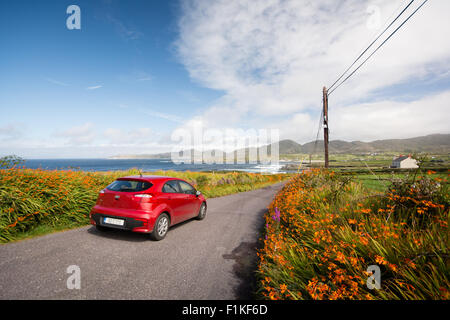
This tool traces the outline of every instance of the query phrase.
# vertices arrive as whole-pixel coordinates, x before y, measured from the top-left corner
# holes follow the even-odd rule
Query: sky
[[[14,154],[26,158],[101,158],[119,154],[157,153],[171,151],[176,143],[172,134],[178,130],[192,131],[196,128],[223,130],[279,130],[280,138],[305,143],[315,139],[319,124],[323,86],[330,86],[358,55],[410,0],[314,0],[274,0],[220,1],[198,0],[162,1],[77,0],[33,1],[0,1],[0,156]],[[369,141],[394,138],[407,138],[437,133],[449,133],[450,69],[450,42],[445,40],[445,32],[450,29],[450,0],[429,0],[360,70],[329,97],[329,117],[330,139]],[[67,29],[66,20],[72,15],[65,12],[71,4],[80,7],[81,29]],[[411,12],[423,1],[415,0],[404,16]]]

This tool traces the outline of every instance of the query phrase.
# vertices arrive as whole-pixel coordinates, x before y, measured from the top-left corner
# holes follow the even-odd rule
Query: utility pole
[[[329,141],[328,132],[328,93],[326,87],[323,87],[323,117],[324,137],[324,142],[325,162],[325,168],[329,167],[328,146]]]

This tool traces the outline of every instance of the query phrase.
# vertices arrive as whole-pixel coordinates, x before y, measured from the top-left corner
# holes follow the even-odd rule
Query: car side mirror
[[[198,189],[195,194],[197,197],[201,195],[202,194]]]

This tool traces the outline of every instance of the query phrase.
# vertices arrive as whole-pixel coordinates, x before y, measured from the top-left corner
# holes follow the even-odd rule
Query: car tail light
[[[142,198],[152,198],[152,195],[148,194],[138,194],[136,195],[135,196],[135,197]]]
[[[104,190],[101,190],[99,193],[97,201],[97,204],[101,204],[104,198],[105,192]]]
[[[140,200],[140,202],[149,202],[153,196],[150,194],[138,194],[134,195],[134,197]]]

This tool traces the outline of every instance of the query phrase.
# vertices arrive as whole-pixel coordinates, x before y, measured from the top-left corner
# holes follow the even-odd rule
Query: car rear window
[[[149,189],[152,185],[151,183],[146,181],[130,180],[116,180],[106,188],[111,191],[126,192],[138,192],[143,191]]]

